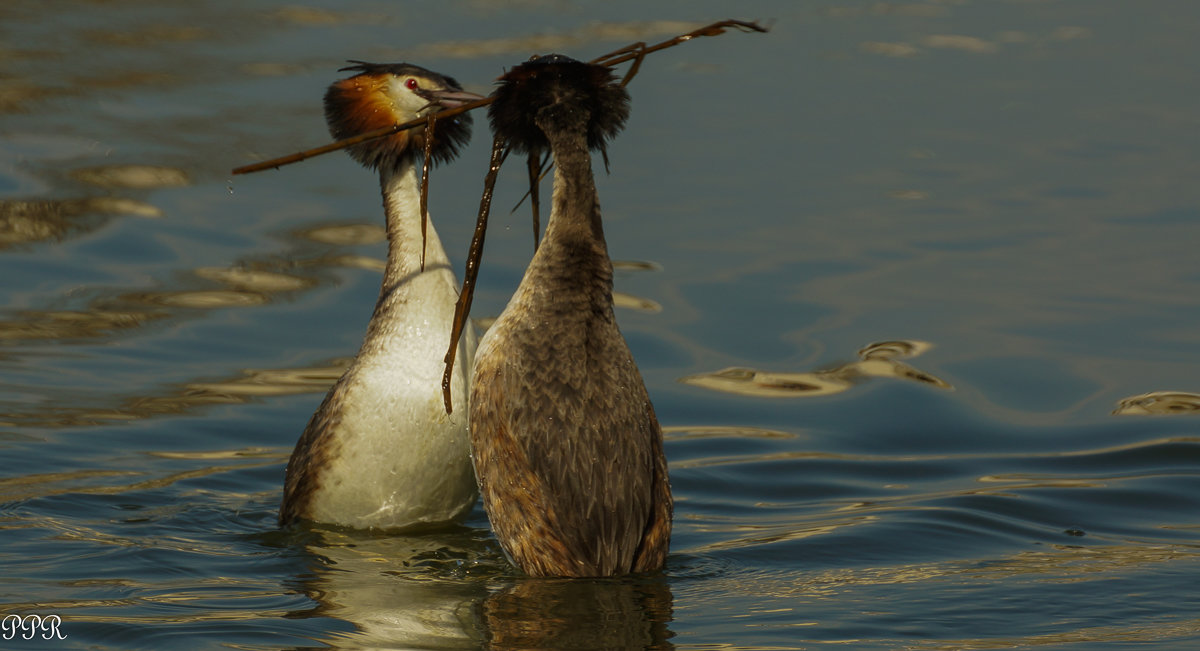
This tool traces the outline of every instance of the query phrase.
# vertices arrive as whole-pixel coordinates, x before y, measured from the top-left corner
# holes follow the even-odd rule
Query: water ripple
[[[953,388],[950,384],[931,374],[919,370],[898,360],[919,356],[931,348],[932,344],[919,341],[897,340],[873,343],[858,351],[860,360],[817,371],[798,373],[771,372],[745,368],[728,368],[713,372],[682,377],[679,382],[713,390],[748,396],[763,397],[811,397],[831,395],[847,391],[865,379],[874,377],[897,378],[934,386],[943,389]]]
[[[1190,539],[1194,532],[1162,526],[1200,511],[1200,437],[1168,437],[1113,446],[1054,452],[987,454],[866,455],[803,450],[786,439],[740,442],[740,454],[705,454],[704,440],[672,439],[674,485],[687,495],[685,514],[677,528],[688,553],[704,554],[754,549],[752,556],[789,554],[798,540],[822,554],[851,547],[863,556],[919,557],[929,555],[948,557],[1016,544],[1064,543],[1072,537],[1084,545],[1132,540],[1166,543]]]
[[[1196,413],[1200,412],[1200,394],[1185,392],[1158,391],[1130,397],[1122,399],[1112,413],[1116,415],[1147,415]]]

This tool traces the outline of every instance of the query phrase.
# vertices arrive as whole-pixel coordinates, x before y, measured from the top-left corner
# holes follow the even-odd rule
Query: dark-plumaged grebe
[[[470,404],[471,443],[483,502],[498,540],[513,562],[529,575],[592,577],[656,570],[663,567],[669,544],[673,506],[660,427],[641,376],[614,319],[612,293],[612,266],[606,247],[589,150],[604,151],[605,142],[620,131],[629,113],[629,97],[607,68],[551,54],[520,65],[502,77],[488,113],[495,136],[519,152],[552,152],[555,166],[551,215],[543,238],[513,298],[482,339],[476,358]]]
[[[288,463],[280,519],[282,525],[301,519],[358,528],[411,529],[445,524],[463,518],[476,502],[477,490],[469,455],[466,398],[474,341],[470,329],[460,346],[452,381],[460,401],[452,416],[445,413],[440,386],[457,295],[457,281],[432,223],[422,226],[419,171],[426,144],[424,131],[418,127],[357,145],[348,150],[356,161],[379,172],[386,221],[388,256],[380,294],[358,355],[311,418]],[[325,95],[325,113],[331,134],[337,140],[420,117],[480,97],[466,92],[451,78],[408,64],[383,65],[355,62],[355,76],[333,83]],[[431,153],[436,161],[449,162],[470,136],[470,117],[465,114],[435,123]]]

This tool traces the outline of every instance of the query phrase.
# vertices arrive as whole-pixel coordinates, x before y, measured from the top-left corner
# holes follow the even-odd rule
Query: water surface
[[[355,352],[377,293],[383,245],[376,179],[341,154],[236,179],[230,168],[326,142],[319,98],[344,60],[409,61],[449,74],[484,94],[504,67],[552,50],[588,59],[634,41],[654,42],[729,14],[728,3],[394,2],[11,2],[0,9],[0,615],[60,615],[58,648],[582,648],[791,649],[1192,648],[1200,643],[1200,330],[1200,162],[1200,85],[1195,74],[1200,6],[1187,2],[749,2],[736,17],[769,21],[772,33],[702,39],[650,57],[631,86],[633,114],[598,181],[623,307],[618,316],[664,425],[677,505],[672,554],[663,574],[607,581],[529,581],[507,566],[479,508],[462,528],[415,538],[329,530],[282,532],[274,526],[286,457],[324,391]],[[507,213],[525,189],[514,170],[502,175],[474,315],[498,315],[533,251],[527,212]],[[480,116],[471,148],[433,176],[431,210],[456,267],[463,267],[490,141]],[[51,648],[44,640],[8,640],[4,648]]]

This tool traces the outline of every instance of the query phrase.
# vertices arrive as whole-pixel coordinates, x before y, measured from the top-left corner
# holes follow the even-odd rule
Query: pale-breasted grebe
[[[477,490],[469,454],[466,399],[474,342],[470,327],[460,346],[453,381],[459,401],[452,416],[443,407],[440,385],[457,296],[457,284],[445,251],[431,222],[422,227],[419,168],[426,144],[424,130],[415,128],[353,146],[349,155],[366,167],[378,170],[386,218],[388,256],[380,294],[358,355],[311,418],[288,463],[280,520],[283,525],[301,519],[359,528],[408,529],[446,524],[463,518],[476,502]],[[325,95],[325,113],[331,134],[337,140],[418,118],[431,112],[480,97],[463,91],[455,80],[413,65],[353,63],[354,76],[332,84]],[[470,117],[465,114],[435,123],[431,153],[436,161],[450,161],[470,135]]]

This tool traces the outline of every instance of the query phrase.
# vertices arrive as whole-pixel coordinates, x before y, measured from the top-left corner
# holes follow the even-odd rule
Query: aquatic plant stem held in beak
[[[238,167],[230,171],[234,175],[242,175],[281,167],[378,138],[385,137],[407,129],[423,126],[427,118],[422,118],[363,133],[356,136],[292,154]],[[640,49],[635,53],[630,52],[628,47],[606,54],[590,61],[611,67],[685,42],[701,36],[717,36],[732,28],[740,31],[766,33],[768,29],[756,23],[737,20],[723,20],[657,44]],[[442,110],[435,114],[435,119],[446,119],[491,104],[493,99],[489,96]]]
[[[452,413],[451,378],[459,340],[467,320],[473,296],[473,291],[479,268],[496,177],[509,151],[503,140],[496,138],[493,142],[489,170],[485,178],[485,186],[481,201],[477,222],[469,250],[462,291],[456,304],[454,319],[450,337],[451,345],[444,359],[446,366],[442,381],[443,397],[447,415]]]

